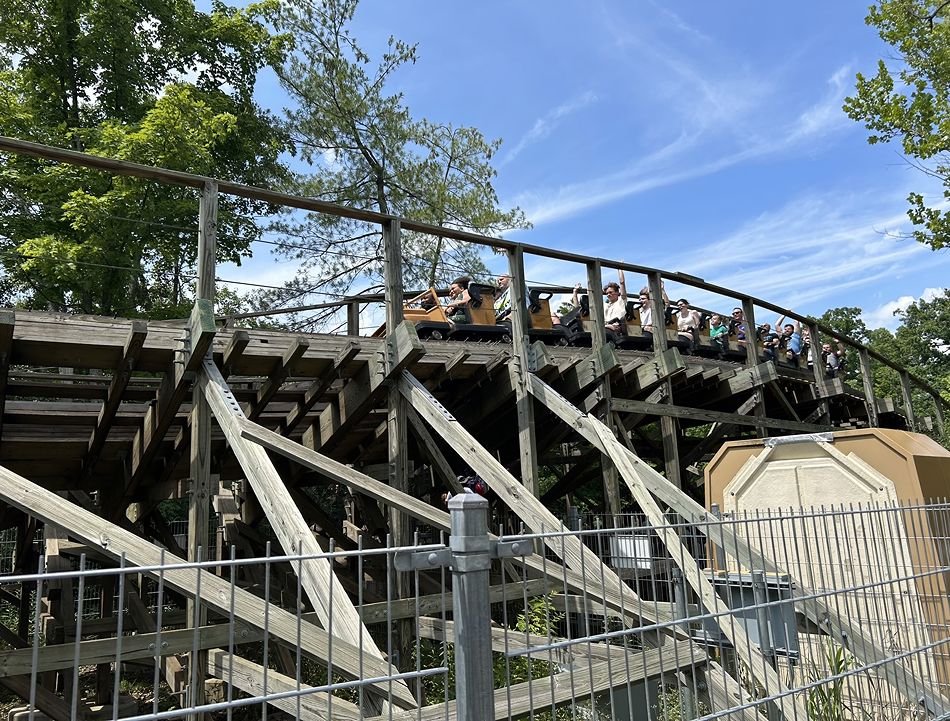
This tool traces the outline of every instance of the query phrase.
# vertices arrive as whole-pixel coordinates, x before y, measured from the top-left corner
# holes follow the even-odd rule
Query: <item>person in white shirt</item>
[[[503,274],[498,277],[497,287],[494,294],[494,306],[496,317],[496,322],[506,320],[511,311],[511,300],[510,275]]]
[[[652,338],[653,327],[652,314],[652,306],[650,300],[648,287],[643,287],[639,293],[639,309],[641,329],[645,336]],[[661,290],[664,309],[669,305],[669,299],[661,281]]]
[[[605,329],[619,333],[625,320],[627,297],[624,274],[623,270],[618,270],[618,282],[610,282],[604,286],[603,291],[605,297],[604,310]],[[581,284],[576,284],[571,303],[576,307],[580,306],[579,293]]]
[[[675,316],[677,323],[678,337],[689,344],[688,349],[690,352],[694,349],[698,339],[698,330],[700,325],[701,319],[699,312],[689,307],[689,303],[685,298],[681,298],[677,302],[678,311]]]

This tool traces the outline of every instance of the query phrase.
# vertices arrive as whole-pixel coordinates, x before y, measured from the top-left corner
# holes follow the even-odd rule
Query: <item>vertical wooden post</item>
[[[653,272],[648,275],[648,286],[652,311],[653,331],[653,344],[654,354],[658,356],[669,348],[665,317],[666,309],[663,294],[662,276],[657,272]],[[682,476],[678,443],[679,437],[678,423],[674,417],[665,415],[660,417],[660,424],[664,455],[665,474],[668,479],[682,489]],[[672,387],[672,380],[668,378],[663,381],[664,401],[669,404],[673,404]]]
[[[826,423],[830,422],[829,404],[825,397],[824,388],[827,381],[825,364],[822,361],[822,343],[818,326],[813,324],[808,324],[813,363],[813,372],[816,386],[819,396],[819,404],[823,410],[821,422]]]
[[[601,294],[595,290],[603,287],[602,266],[598,260],[587,264],[587,281],[591,323],[591,346],[592,354],[596,354],[607,342],[605,326],[606,322],[604,305]],[[606,514],[612,519],[619,514],[619,477],[616,469],[606,454],[601,454],[602,479]],[[598,400],[597,407],[604,409],[604,421],[610,424],[610,405],[612,390],[610,378],[606,376],[598,382],[597,392]]]
[[[666,308],[663,298],[663,288],[661,274],[653,272],[648,275],[648,287],[652,311],[653,329],[653,347],[655,355],[659,355],[666,351],[669,346],[666,332],[665,317]]]
[[[866,399],[866,403],[869,425],[872,427],[878,427],[879,423],[876,399],[874,391],[872,367],[869,354],[866,348],[862,348],[858,351],[863,387]]]
[[[900,371],[900,379],[903,402],[909,430],[916,432],[917,428],[916,419],[912,402],[912,388],[909,376],[906,371]]]
[[[606,338],[604,304],[601,299],[602,295],[596,289],[602,287],[602,270],[601,265],[597,260],[587,264],[587,283],[591,326],[591,342],[592,350],[597,350],[606,344]]]
[[[934,409],[936,417],[938,434],[939,433],[942,437],[945,432],[944,417],[942,407],[943,400],[938,394],[933,395],[934,405]]]
[[[527,335],[529,324],[526,295],[523,248],[519,245],[508,251],[509,271],[509,293],[511,309],[512,336],[516,377],[515,385],[521,476],[521,483],[535,496],[539,494],[536,438],[534,430],[534,416],[533,399],[528,388],[528,375],[533,369],[530,359],[529,348],[530,341]]]
[[[388,481],[390,486],[408,494],[408,424],[406,402],[395,383],[390,386],[388,394],[387,427],[388,449]],[[403,305],[404,292],[402,278],[401,227],[399,219],[392,219],[383,224],[384,266],[384,278],[386,302],[386,326],[388,335],[404,320]],[[394,506],[389,505],[389,523],[392,542],[397,546],[407,546],[411,544],[410,517]],[[400,669],[408,669],[410,662],[411,626],[409,620],[400,620],[397,624],[396,640],[398,657],[394,660]],[[411,577],[409,572],[393,570],[392,584],[395,598],[408,598],[411,594]],[[385,350],[387,369],[391,361],[391,348],[388,343]]]
[[[358,301],[350,301],[347,306],[347,335],[352,336],[360,336],[360,305]]]
[[[750,298],[744,296],[741,301],[746,325],[746,357],[748,366],[755,366],[760,362],[758,351],[758,331],[753,304]],[[762,418],[766,416],[765,401],[765,390],[761,387],[753,388],[753,394],[756,400],[753,412],[756,417]],[[760,425],[756,430],[758,437],[763,438],[768,436],[768,429]]]
[[[190,459],[191,493],[189,501],[187,554],[189,561],[207,560],[209,532],[211,457],[211,412],[203,393],[196,388],[193,392],[191,420]],[[213,306],[215,298],[216,239],[218,208],[218,187],[216,181],[208,180],[201,191],[198,224],[198,271],[196,300],[209,300]],[[207,652],[201,651],[189,654],[189,704],[195,706],[205,704],[205,679],[207,664]],[[189,628],[207,625],[207,612],[198,599],[188,599],[186,606],[186,623]],[[195,714],[190,717],[196,721],[204,714]]]

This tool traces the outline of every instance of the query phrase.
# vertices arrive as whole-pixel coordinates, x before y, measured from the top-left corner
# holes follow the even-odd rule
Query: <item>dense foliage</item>
[[[282,61],[285,40],[269,31],[258,16],[266,6],[240,11],[215,2],[210,13],[197,12],[191,0],[151,0],[137,4],[116,0],[42,0],[27,7],[19,0],[0,1],[0,134],[81,150],[89,153],[256,184],[273,184],[285,174],[278,158],[287,145],[274,117],[254,104],[253,93],[259,69]],[[11,155],[0,167],[0,262],[6,272],[5,297],[28,307],[104,314],[178,316],[188,313],[196,254],[197,192],[190,190]],[[239,260],[260,231],[251,215],[260,208],[234,199],[223,201],[219,219],[219,260]]]
[[[930,299],[921,299],[899,312],[900,324],[894,332],[884,328],[868,329],[861,318],[861,309],[854,307],[831,308],[819,320],[836,331],[859,341],[923,379],[940,392],[946,401],[950,402],[950,289],[945,289],[942,294]],[[885,365],[875,362],[872,365],[875,392],[878,397],[901,397],[900,380],[896,373]],[[932,401],[928,395],[915,395],[913,399],[918,415],[929,415],[932,409]],[[847,364],[850,373],[857,373],[857,361]],[[950,438],[943,438],[946,444]]]
[[[950,199],[950,64],[950,5],[940,0],[882,0],[870,8],[866,20],[894,50],[894,56],[880,60],[874,74],[857,74],[856,94],[846,99],[844,109],[851,118],[863,122],[870,132],[869,143],[897,141],[910,161],[928,174],[943,180],[944,199]],[[920,192],[910,193],[908,215],[916,227],[913,237],[937,250],[947,246],[950,229],[950,212],[943,202],[928,202]]]

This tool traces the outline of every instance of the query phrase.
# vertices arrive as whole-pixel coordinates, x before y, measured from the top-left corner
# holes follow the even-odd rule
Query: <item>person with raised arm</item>
[[[802,350],[802,339],[800,323],[796,320],[794,322],[784,323],[786,316],[784,313],[776,322],[775,327],[776,332],[781,334],[781,346],[785,351],[785,359],[793,366],[798,367]]]
[[[605,296],[604,307],[604,320],[606,329],[619,333],[625,320],[627,296],[624,272],[618,268],[618,282],[608,282],[602,290]],[[582,286],[578,283],[574,288],[572,299],[572,304],[575,308],[580,306],[579,294]]]

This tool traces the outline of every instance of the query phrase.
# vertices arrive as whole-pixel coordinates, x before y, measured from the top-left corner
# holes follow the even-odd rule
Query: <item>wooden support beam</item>
[[[605,314],[602,299],[603,294],[598,292],[596,288],[602,288],[602,270],[600,262],[595,260],[586,263],[589,308],[591,329],[591,345],[594,350],[598,349],[606,344]]]
[[[8,310],[0,310],[0,443],[2,443],[3,425],[3,419],[6,401],[8,377],[11,360],[15,319],[14,311]]]
[[[905,371],[900,372],[900,381],[903,405],[907,421],[908,429],[913,432],[917,430],[917,424],[916,417],[913,406],[912,393],[912,387],[908,373]]]
[[[292,375],[295,365],[309,348],[310,344],[308,340],[299,337],[294,339],[292,343],[283,354],[275,369],[257,392],[256,400],[247,415],[252,420],[257,420],[263,411],[279,390],[282,384]]]
[[[290,496],[283,482],[263,448],[244,439],[241,434],[242,423],[249,423],[212,360],[208,358],[204,363],[199,379],[199,385],[245,474],[281,545],[288,555],[299,554],[317,556],[300,568],[300,581],[304,591],[317,612],[323,626],[332,630],[334,636],[363,649],[367,658],[385,665],[384,657],[361,622],[353,605],[333,573],[331,562],[319,556],[322,552],[313,535]],[[404,683],[400,682],[395,686],[401,685],[408,692]],[[379,706],[381,702],[377,697],[375,705]]]
[[[777,381],[774,381],[765,385],[764,388],[771,393],[772,397],[779,402],[779,403],[794,421],[801,421],[801,418],[797,410],[787,397],[784,389],[779,385]]]
[[[360,336],[360,303],[357,301],[351,301],[346,305],[347,313],[347,335],[352,336]]]
[[[560,528],[562,524],[536,497],[526,492],[523,486],[483,447],[461,425],[410,373],[404,372],[399,383],[400,390],[424,420],[451,443],[464,457],[469,466],[484,479],[500,500],[536,534],[548,529]],[[600,586],[622,595],[628,607],[639,612],[643,607],[641,599],[610,569],[605,566],[597,556],[576,537],[568,536],[555,539],[546,538],[545,542],[554,553],[562,557],[567,568],[593,580],[595,586]],[[532,385],[536,379],[532,376]]]
[[[338,379],[341,369],[357,356],[361,349],[359,342],[354,340],[348,342],[338,354],[331,367],[322,377],[312,382],[305,392],[303,401],[295,406],[287,415],[284,421],[284,433],[289,434],[300,424],[313,407],[317,404],[333,382]]]
[[[653,391],[658,385],[677,374],[684,372],[686,368],[686,364],[678,348],[670,348],[649,360],[639,360],[632,367],[624,366],[624,381],[626,385],[624,389],[624,394],[640,394]]]
[[[372,410],[378,406],[388,391],[385,381],[396,376],[423,355],[425,351],[413,326],[404,321],[387,334],[385,346],[353,377],[345,384],[333,403],[323,410],[315,423],[304,435],[305,443],[312,448],[328,450],[339,445],[345,440],[354,442],[349,431]]]
[[[631,400],[615,399],[610,406],[615,410],[624,413],[639,413],[655,415],[667,415],[673,417],[693,420],[789,430],[805,432],[820,432],[830,430],[830,426],[820,425],[788,420],[775,419],[672,405]]]
[[[207,655],[207,673],[226,682],[231,682],[236,689],[253,696],[289,694],[285,696],[268,700],[267,704],[303,721],[361,721],[362,716],[357,705],[333,695],[331,702],[329,693],[312,691],[308,684],[298,684],[297,679],[268,668],[265,682],[263,666],[220,649],[216,649]],[[289,695],[292,691],[300,696]]]
[[[160,448],[166,433],[174,420],[194,378],[194,372],[201,364],[214,339],[215,328],[211,302],[200,299],[195,302],[190,321],[190,330],[187,341],[183,342],[179,357],[167,370],[154,400],[146,413],[142,429],[136,435],[132,445],[131,472],[126,495],[133,495]]]
[[[812,322],[807,325],[809,332],[810,345],[812,356],[812,370],[816,389],[822,389],[827,381],[826,366],[822,359],[821,353],[822,343],[818,326]],[[821,416],[823,421],[830,422],[829,404],[822,393],[822,399],[819,403],[819,406],[822,410]]]
[[[246,330],[238,329],[233,331],[223,354],[221,372],[223,377],[227,378],[232,374],[234,365],[240,358],[250,341],[249,335]]]
[[[463,491],[457,475],[440,448],[437,441],[414,409],[407,406],[407,418],[421,449],[436,471],[438,476],[452,493],[459,493]]]
[[[509,286],[513,347],[512,368],[512,379],[515,389],[515,402],[517,418],[519,461],[522,483],[534,496],[538,496],[538,452],[534,429],[534,416],[533,399],[527,387],[527,374],[533,370],[529,349],[530,343],[527,333],[529,326],[527,306],[523,248],[518,246],[513,250],[508,250],[509,272]]]
[[[865,396],[865,402],[869,425],[872,427],[878,427],[879,423],[876,399],[873,382],[873,374],[870,357],[866,348],[860,348],[858,354],[863,387]]]
[[[115,560],[124,552],[128,565],[158,567],[164,562],[163,578],[166,585],[184,595],[194,597],[199,575],[203,601],[210,607],[224,614],[230,614],[233,594],[235,617],[260,629],[266,616],[270,633],[286,639],[295,639],[300,634],[302,650],[309,656],[324,661],[329,658],[330,644],[328,633],[312,623],[299,624],[295,615],[273,604],[269,606],[263,600],[244,590],[230,586],[226,581],[207,571],[178,567],[185,561],[174,557],[135,534],[109,522],[0,466],[0,500],[48,523],[61,525],[69,529],[69,535],[80,541],[100,549]],[[392,672],[389,664],[360,651],[360,647],[335,637],[332,642],[333,666],[350,677],[376,676],[384,677]],[[415,708],[415,700],[403,683],[382,683],[375,687],[384,695],[391,687],[395,703],[405,708]]]
[[[359,610],[364,623],[385,623],[388,619],[401,618],[412,618],[421,615],[437,614],[452,608],[453,596],[451,590],[446,592],[414,598],[388,601],[363,605]],[[552,581],[549,577],[493,586],[489,590],[488,602],[492,604],[520,600],[550,593],[552,589]]]
[[[141,320],[133,320],[131,329],[124,345],[121,360],[114,370],[105,401],[99,411],[95,426],[89,441],[82,469],[83,480],[87,480],[93,473],[98,462],[119,407],[136,365],[147,335],[147,324]]]
[[[752,390],[756,390],[767,383],[775,381],[778,377],[775,364],[771,362],[766,362],[758,365],[738,370],[735,375],[726,379],[715,389],[711,390],[703,396],[710,404],[725,400]],[[756,396],[756,403],[760,401],[760,396]]]
[[[735,424],[721,423],[716,423],[710,431],[682,460],[684,466],[688,466],[700,460],[720,444],[725,435],[735,428]],[[753,410],[756,400],[754,396],[749,398],[736,410],[736,414],[745,416]]]
[[[208,560],[211,481],[211,411],[199,388],[195,387],[192,392],[190,455],[191,492],[189,497],[187,559],[192,562]],[[218,204],[218,185],[210,180],[202,188],[199,206],[198,229],[198,270],[196,284],[196,298],[210,305],[212,316],[216,297],[215,281]],[[202,651],[194,651],[189,656],[188,704],[193,707],[205,704],[205,668],[208,660]],[[189,628],[200,627],[207,622],[207,612],[199,599],[188,598],[186,602],[186,623]],[[201,357],[202,362],[211,360],[210,346]],[[203,715],[189,714],[190,721],[202,721]]]
[[[139,590],[133,586],[128,588],[128,612],[138,633],[131,643],[123,638],[123,657],[129,651],[129,659],[134,658],[135,647],[143,638],[152,637],[151,647],[146,646],[145,650],[151,652],[146,656],[156,657],[166,682],[173,693],[181,692],[186,682],[186,670],[176,654],[186,652],[190,645],[177,651],[168,649],[167,653],[156,654],[157,641],[154,637],[157,628],[156,623],[139,594]],[[111,660],[108,651],[114,659],[116,644],[115,639],[104,639],[98,642],[80,642],[81,654],[82,658],[82,644],[86,644],[85,649],[89,663],[96,661],[102,664]],[[63,644],[58,647],[50,647],[44,657],[45,665],[51,669],[69,667],[74,657],[68,654],[68,648],[72,647],[75,654],[75,644]],[[104,655],[95,653],[104,645],[108,652]],[[190,635],[193,642],[196,633],[192,630],[185,630],[185,634]],[[60,664],[64,660],[70,661],[65,666]],[[164,632],[163,637],[168,633],[174,637],[174,632]],[[16,656],[10,660],[16,662]]]
[[[35,691],[35,701],[36,709],[55,721],[74,721],[70,703],[51,691],[37,684]],[[31,680],[29,675],[19,676],[0,677],[0,685],[27,701],[30,699],[31,689]],[[86,707],[85,703],[80,702],[78,712],[81,719]]]
[[[565,396],[572,398],[588,395],[600,383],[606,378],[609,373],[620,366],[616,351],[608,345],[604,344],[600,348],[592,350],[591,355],[573,364],[561,374],[561,378],[558,386]]]

